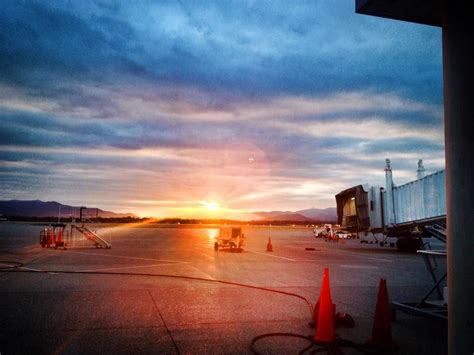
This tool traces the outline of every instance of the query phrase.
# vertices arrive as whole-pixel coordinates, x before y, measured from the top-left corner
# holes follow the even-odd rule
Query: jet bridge
[[[421,237],[437,236],[436,229],[429,227],[438,224],[446,224],[445,176],[444,170],[425,176],[422,160],[418,161],[417,179],[397,187],[393,182],[391,164],[387,158],[385,169],[386,181],[385,188],[379,186],[357,185],[341,192],[336,195],[338,222],[345,229],[357,234],[362,242],[374,241],[383,245],[388,240],[394,242],[400,250],[415,251],[422,246]]]

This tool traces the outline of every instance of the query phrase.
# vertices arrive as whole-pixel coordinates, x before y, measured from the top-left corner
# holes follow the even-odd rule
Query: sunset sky
[[[222,1],[58,1],[6,0],[0,13],[0,199],[53,200],[66,204],[93,206],[118,212],[131,212],[142,216],[241,217],[252,211],[335,207],[335,193],[359,183],[384,184],[384,158],[391,158],[396,184],[415,179],[417,159],[423,159],[428,173],[444,169],[444,156],[441,33],[439,28],[358,15],[354,11],[354,0],[288,1]]]

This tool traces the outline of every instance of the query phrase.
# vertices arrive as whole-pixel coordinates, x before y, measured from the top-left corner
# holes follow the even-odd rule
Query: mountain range
[[[30,217],[57,217],[60,213],[62,218],[67,218],[72,216],[79,217],[80,206],[74,206],[66,205],[53,201],[48,201],[46,202],[38,200],[0,200],[0,215],[7,217],[15,216]],[[85,216],[92,217],[92,218],[96,217],[96,212],[98,217],[107,218],[115,218],[138,217],[131,213],[117,213],[94,208],[88,208],[85,211]]]
[[[72,216],[79,217],[79,212],[80,206],[72,206],[59,203],[55,201],[27,200],[0,200],[0,215],[7,217],[19,216],[24,217],[57,217],[60,213],[62,218],[67,218]],[[313,208],[295,211],[272,211],[268,212],[262,211],[253,212],[248,214],[249,219],[267,221],[282,221],[305,222],[317,221],[334,222],[336,219],[336,208],[328,208],[322,209]],[[117,213],[94,208],[87,208],[85,212],[86,216],[92,217],[96,217],[96,212],[98,217],[107,218],[115,218],[138,217],[131,213]]]
[[[252,213],[253,218],[260,220],[269,220],[292,221],[318,221],[335,222],[337,218],[336,208],[331,207],[323,209],[313,208],[295,211],[277,211],[265,212],[261,211]]]

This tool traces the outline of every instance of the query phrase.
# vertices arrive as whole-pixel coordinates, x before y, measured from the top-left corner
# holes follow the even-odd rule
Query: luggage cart
[[[61,247],[67,250],[68,240],[68,236],[66,230],[66,224],[59,223],[55,223],[50,226],[46,227],[40,232],[40,236],[39,241],[41,246],[44,248],[46,247],[49,248],[53,247],[55,249]]]

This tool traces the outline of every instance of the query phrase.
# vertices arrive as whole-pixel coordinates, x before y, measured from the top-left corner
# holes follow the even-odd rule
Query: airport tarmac
[[[83,240],[76,240],[75,245],[67,250],[43,249],[37,242],[41,226],[22,223],[0,223],[0,263],[19,262],[23,265],[15,270],[28,272],[0,272],[0,354],[29,353],[105,354],[112,353],[191,354],[250,354],[249,345],[256,336],[268,333],[287,332],[309,336],[315,333],[307,324],[311,319],[311,310],[303,299],[286,294],[216,282],[225,281],[245,284],[299,295],[315,304],[319,294],[324,268],[329,268],[332,299],[337,311],[349,313],[355,321],[355,328],[337,328],[339,337],[363,344],[371,336],[379,279],[386,278],[391,301],[418,301],[433,285],[423,260],[419,255],[402,253],[393,248],[362,244],[357,239],[334,244],[313,238],[310,228],[243,227],[247,240],[242,252],[214,251],[213,246],[218,230],[214,227],[201,227],[158,228],[151,225],[98,227],[96,232],[112,243],[112,249],[97,249]],[[397,320],[392,323],[392,335],[399,345],[398,354],[447,354],[447,325],[397,312]],[[259,340],[254,347],[261,353],[297,353],[310,344],[306,340],[286,337],[273,337]],[[37,270],[80,271],[90,273],[38,273]],[[265,251],[269,236],[272,240],[273,252]],[[344,354],[359,354],[354,348],[343,348]],[[439,260],[439,271],[443,273],[445,260]],[[144,274],[169,275],[174,277],[148,276]],[[121,273],[114,275],[100,273]],[[190,279],[197,278],[216,281]]]

